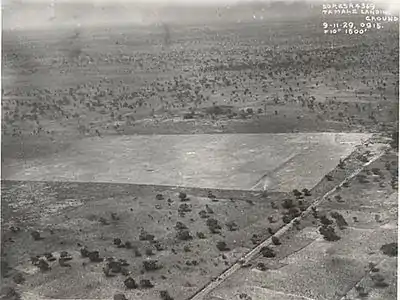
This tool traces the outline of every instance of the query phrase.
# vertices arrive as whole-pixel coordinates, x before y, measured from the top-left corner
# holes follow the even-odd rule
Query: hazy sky
[[[265,2],[280,1],[278,0],[3,0],[1,4],[18,3],[49,3],[49,4],[53,2],[58,3],[77,3],[81,2],[98,3],[106,3],[110,4],[115,3],[139,3],[143,4],[147,3],[170,4],[176,4],[176,3],[188,5],[211,4],[234,4],[240,2]],[[303,2],[318,2],[322,3],[343,2],[343,3],[350,2],[370,2],[379,3],[392,6],[400,6],[400,0],[377,0],[373,1],[367,0],[363,1],[359,0],[345,0],[341,1],[335,0],[304,0]],[[284,0],[281,2],[297,2],[300,0]]]
[[[161,7],[169,6],[167,4],[184,4],[185,6],[202,5],[217,5],[221,7],[231,4],[232,5],[241,2],[272,2],[275,0],[260,0],[256,1],[252,0],[3,0],[2,4],[5,8],[2,15],[3,19],[3,29],[14,28],[31,28],[83,24],[91,24],[101,22],[117,23],[126,20],[127,22],[145,24],[161,20],[155,20],[155,15],[159,18],[180,19],[179,13],[173,14],[163,15]],[[382,9],[398,12],[400,7],[400,0],[375,0],[374,3],[383,5]],[[93,8],[72,5],[70,6],[57,6],[53,11],[50,5],[52,3],[72,3],[94,3]],[[301,2],[311,2],[315,3],[328,2],[326,3],[339,2],[334,0],[306,0]],[[24,5],[24,3],[41,3],[45,6],[40,6]],[[124,7],[128,4],[141,4],[142,9],[134,6]],[[193,18],[199,18],[199,15],[193,12]],[[286,2],[300,2],[296,0],[287,0]],[[341,0],[342,3],[350,2],[350,0]],[[156,13],[150,13],[146,6]],[[107,9],[103,9],[103,4],[107,4]],[[191,13],[185,18],[191,18]],[[359,2],[361,1],[354,0],[352,2]]]

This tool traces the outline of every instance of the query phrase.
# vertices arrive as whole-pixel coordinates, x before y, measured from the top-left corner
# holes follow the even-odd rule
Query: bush
[[[171,295],[167,292],[169,291],[164,290],[162,291],[160,291],[160,296],[162,300],[174,300],[174,298],[170,296]]]
[[[274,236],[272,236],[272,241],[274,245],[281,245],[281,243],[278,237]]]
[[[333,221],[329,219],[324,215],[319,218],[322,225],[326,226],[329,225],[333,224]]]
[[[298,198],[298,197],[302,196],[302,193],[296,189],[295,189],[291,192],[293,192],[294,196]]]
[[[277,255],[276,254],[273,249],[270,248],[266,246],[267,247],[263,247],[260,251],[260,252],[264,257],[269,258],[273,258]]]
[[[177,233],[176,237],[180,240],[185,240],[183,241],[191,240],[192,238],[192,237],[189,230],[185,229],[186,230],[179,230]]]
[[[381,247],[380,250],[381,250],[383,254],[394,257],[398,255],[398,243],[393,242],[393,243],[386,244]]]
[[[341,230],[345,229],[348,225],[348,224],[342,215],[337,212],[332,212],[331,215],[331,217],[335,219],[338,226]]]
[[[146,271],[154,271],[160,269],[161,267],[162,266],[158,265],[158,261],[154,260],[145,260],[147,261],[143,261],[143,266]]]
[[[292,199],[285,199],[282,205],[283,208],[285,209],[289,209],[294,207],[294,204]]]
[[[222,241],[218,241],[216,246],[219,251],[228,251],[231,249],[227,246],[226,242]]]
[[[207,220],[207,225],[209,229],[211,232],[212,233],[219,233],[221,229],[222,229],[217,220],[211,218]]]
[[[323,236],[325,240],[330,241],[336,241],[340,240],[340,238],[335,232],[333,227],[324,225],[319,230],[319,231]]]
[[[187,199],[187,194],[184,192],[180,192],[179,194],[179,198],[181,201],[185,201],[183,200]]]
[[[185,120],[190,119],[194,119],[194,114],[192,113],[187,113],[183,115],[183,119]]]

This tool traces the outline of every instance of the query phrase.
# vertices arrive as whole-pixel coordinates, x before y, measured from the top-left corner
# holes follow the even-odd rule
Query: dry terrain
[[[360,36],[322,34],[320,12],[300,4],[290,16],[280,2],[264,9],[261,3],[217,11],[203,7],[193,19],[186,16],[179,22],[154,23],[153,19],[128,25],[106,13],[111,7],[90,11],[114,22],[113,26],[103,25],[72,21],[59,30],[44,28],[4,30],[2,61],[2,136],[1,251],[2,299],[78,299],[249,300],[282,299],[286,300],[365,299],[396,299],[397,228],[399,39],[398,23],[387,23],[383,29]],[[90,9],[76,6],[71,14]],[[16,16],[6,15],[8,22]]]
[[[235,134],[167,135],[112,136],[88,138],[71,146],[66,150],[44,158],[23,161],[15,159],[9,164],[3,166],[3,179],[12,180],[57,181],[130,183],[228,189],[290,191],[294,185],[311,189],[328,172],[336,167],[340,160],[345,158],[353,151],[355,147],[370,138],[371,134],[349,133],[293,133],[291,134]]]

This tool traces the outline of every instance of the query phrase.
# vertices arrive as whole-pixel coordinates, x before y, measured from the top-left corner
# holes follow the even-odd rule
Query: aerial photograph
[[[397,300],[398,232],[399,59],[399,25],[400,1],[392,0],[93,0],[2,0],[1,113],[1,277],[0,300],[90,299],[113,300]]]

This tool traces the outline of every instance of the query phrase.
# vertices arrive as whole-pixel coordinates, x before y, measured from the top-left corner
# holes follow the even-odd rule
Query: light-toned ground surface
[[[397,173],[397,155],[393,154],[385,156],[368,167],[369,171],[360,173],[367,176],[368,183],[360,183],[357,178],[351,181],[350,186],[338,191],[318,207],[318,211],[330,217],[330,213],[334,211],[341,213],[350,226],[343,230],[336,229],[337,234],[342,238],[336,242],[325,241],[319,233],[317,224],[312,224],[313,216],[303,222],[301,230],[294,229],[281,239],[283,245],[277,246],[272,246],[278,254],[275,259],[261,258],[254,259],[251,268],[241,269],[204,299],[211,300],[230,300],[241,299],[264,300],[268,299],[297,300],[358,299],[360,287],[370,294],[367,299],[397,299],[397,257],[390,257],[382,253],[380,249],[383,244],[397,242],[397,226],[398,202],[397,191],[392,189],[386,182],[388,177]],[[376,278],[378,274],[382,275],[388,287],[378,287],[372,278]],[[264,272],[254,268],[260,262],[265,263],[270,269]],[[383,172],[381,176],[371,174],[372,168],[378,168]],[[392,163],[390,170],[384,168],[386,162]],[[370,263],[377,265],[377,270],[371,271]],[[341,203],[334,199],[339,194],[342,198]]]
[[[311,188],[317,184],[324,175],[336,167],[340,159],[347,157],[357,145],[368,138],[370,134],[320,133],[297,133],[295,134],[266,134],[192,135],[171,135],[88,138],[72,146],[68,150],[43,159],[27,160],[26,164],[21,162],[3,167],[3,179],[14,180],[97,182],[130,183],[226,189],[251,189],[260,190],[264,188],[275,191],[290,191],[294,187]]]

